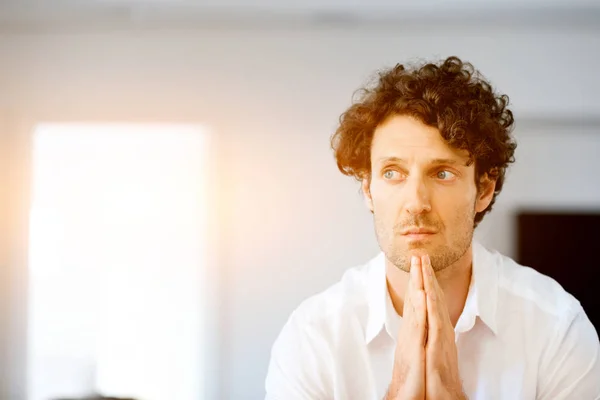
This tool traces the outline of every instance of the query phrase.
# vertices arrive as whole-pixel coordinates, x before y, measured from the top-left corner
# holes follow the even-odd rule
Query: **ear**
[[[370,190],[370,183],[371,181],[370,177],[365,177],[362,179],[361,186],[365,203],[368,209],[373,213],[374,210],[373,203]]]
[[[496,184],[495,180],[490,178],[488,174],[484,174],[481,178],[479,184],[477,197],[475,207],[475,212],[481,212],[485,210],[489,205],[492,201],[495,189]]]

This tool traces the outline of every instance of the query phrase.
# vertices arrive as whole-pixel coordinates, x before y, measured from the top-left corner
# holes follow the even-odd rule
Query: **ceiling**
[[[404,1],[380,0],[149,0],[0,0],[0,31],[9,32],[52,31],[69,29],[116,28],[192,28],[217,26],[222,27],[259,27],[354,26],[361,25],[380,26],[426,20],[440,24],[483,24],[546,25],[554,27],[561,25],[600,28],[600,0],[460,0],[447,1],[437,0]]]

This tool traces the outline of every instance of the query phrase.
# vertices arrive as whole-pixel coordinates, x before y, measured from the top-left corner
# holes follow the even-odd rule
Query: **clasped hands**
[[[457,351],[455,343],[454,329],[449,316],[444,296],[431,265],[429,255],[419,257],[414,255],[411,260],[410,277],[404,300],[402,325],[399,330],[395,354],[392,380],[385,400],[460,400],[467,399],[463,391],[459,373]]]

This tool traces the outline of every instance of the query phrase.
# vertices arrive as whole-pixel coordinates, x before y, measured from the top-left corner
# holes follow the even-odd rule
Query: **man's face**
[[[363,190],[369,208],[373,211],[377,239],[388,260],[404,271],[410,271],[410,256],[429,254],[434,270],[439,271],[454,263],[470,249],[474,228],[475,213],[485,210],[493,197],[494,181],[485,181],[481,192],[475,185],[474,164],[467,166],[469,153],[449,147],[436,128],[430,127],[411,117],[397,115],[389,118],[375,130],[371,148],[371,179],[363,180]]]

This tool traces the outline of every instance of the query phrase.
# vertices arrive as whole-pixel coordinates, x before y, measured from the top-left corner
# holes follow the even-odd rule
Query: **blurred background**
[[[509,94],[516,121],[517,155],[497,204],[475,233],[484,244],[546,272],[578,296],[591,316],[600,308],[587,286],[597,283],[598,257],[595,253],[600,202],[600,4],[581,0],[407,1],[275,0],[93,0],[40,2],[0,1],[0,385],[0,400],[45,400],[101,394],[146,400],[261,399],[272,343],[292,311],[304,299],[337,282],[346,268],[365,262],[378,252],[370,214],[364,207],[357,182],[338,173],[328,144],[340,114],[350,105],[353,93],[379,69],[407,61],[434,60],[454,55],[473,63],[500,91]],[[575,254],[581,258],[567,263],[562,257]]]

